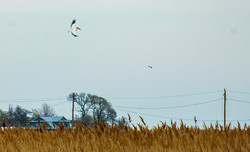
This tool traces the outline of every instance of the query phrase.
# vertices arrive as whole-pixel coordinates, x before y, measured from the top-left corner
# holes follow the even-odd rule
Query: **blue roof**
[[[54,117],[42,117],[40,118],[40,122],[42,123],[46,122],[47,129],[57,129],[57,128],[59,125],[59,121],[63,123],[65,122],[65,124],[66,122],[68,127],[72,127],[71,120],[67,120],[64,116],[56,116]],[[38,119],[38,118],[34,120],[29,122],[29,123],[24,126],[24,127],[28,126],[36,128],[39,128]]]
[[[61,116],[58,116],[54,117],[42,117],[40,118],[47,122],[53,122],[58,121],[56,122],[63,120],[67,120],[65,117]]]
[[[53,117],[42,117],[41,116],[40,121],[52,122],[56,122],[61,121],[62,122],[63,121],[68,122],[70,121],[65,118],[66,117],[60,116],[57,116]],[[32,121],[30,122],[37,122],[38,120],[38,118]]]

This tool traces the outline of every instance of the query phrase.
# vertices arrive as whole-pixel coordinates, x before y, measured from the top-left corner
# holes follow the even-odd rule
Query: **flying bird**
[[[67,32],[71,32],[72,35],[76,37],[80,36],[76,34],[77,29],[78,30],[82,30],[80,28],[76,26],[76,22],[75,18],[72,22],[70,27],[71,27],[69,31]]]
[[[152,66],[149,66],[147,67],[152,69]]]

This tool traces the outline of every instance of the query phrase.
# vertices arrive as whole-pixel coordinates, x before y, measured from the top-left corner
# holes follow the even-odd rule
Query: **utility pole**
[[[224,89],[224,130],[226,127],[226,89]]]
[[[73,93],[72,96],[72,128],[74,125],[74,103],[75,97],[75,93]]]

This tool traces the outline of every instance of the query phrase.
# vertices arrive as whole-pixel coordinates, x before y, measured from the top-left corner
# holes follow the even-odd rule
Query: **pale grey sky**
[[[126,0],[121,1],[113,0],[102,0],[88,1],[76,0],[70,1],[48,0],[41,1],[27,0],[20,1],[16,0],[0,2],[0,27],[1,31],[0,40],[0,93],[0,109],[7,110],[9,104],[21,106],[26,109],[39,108],[44,102],[54,105],[66,100],[33,102],[26,103],[22,102],[12,102],[21,99],[30,99],[64,97],[73,92],[86,92],[104,97],[115,106],[140,107],[164,107],[193,104],[218,99],[222,101],[202,105],[175,109],[122,109],[135,112],[160,116],[163,118],[141,115],[151,126],[157,124],[160,120],[169,122],[169,119],[163,117],[193,119],[194,115],[200,120],[210,120],[223,119],[223,103],[222,96],[224,88],[233,91],[246,92],[250,93],[250,59],[250,7],[250,2],[246,0],[236,1],[232,0],[210,1],[193,0],[189,1],[163,0]],[[228,120],[241,120],[250,119],[250,103],[228,101]],[[57,114],[71,118],[71,102],[53,106]],[[81,37],[75,38],[67,32],[71,22],[75,17],[77,25],[83,29],[78,32]],[[250,94],[245,94],[233,92],[228,92],[229,98],[250,102]],[[163,97],[201,93],[212,91],[221,91],[197,96],[188,96],[169,98],[140,99],[137,97]],[[116,109],[119,116],[128,114],[127,112]],[[138,121],[138,114],[131,114],[134,120]],[[187,125],[194,122],[186,120]],[[152,64],[153,69],[146,68]],[[137,98],[135,99],[118,99],[120,98]]]

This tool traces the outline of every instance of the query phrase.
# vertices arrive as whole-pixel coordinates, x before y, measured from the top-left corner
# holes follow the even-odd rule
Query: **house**
[[[72,127],[71,121],[66,119],[65,117],[61,116],[57,116],[53,117],[40,117],[40,124],[43,125],[44,121],[46,125],[46,129],[50,129],[54,130],[58,128],[56,127],[59,127],[59,121],[64,124],[66,123],[68,127]],[[25,129],[27,126],[32,127],[36,129],[39,128],[38,118],[34,120],[29,122],[29,123],[24,126]]]

